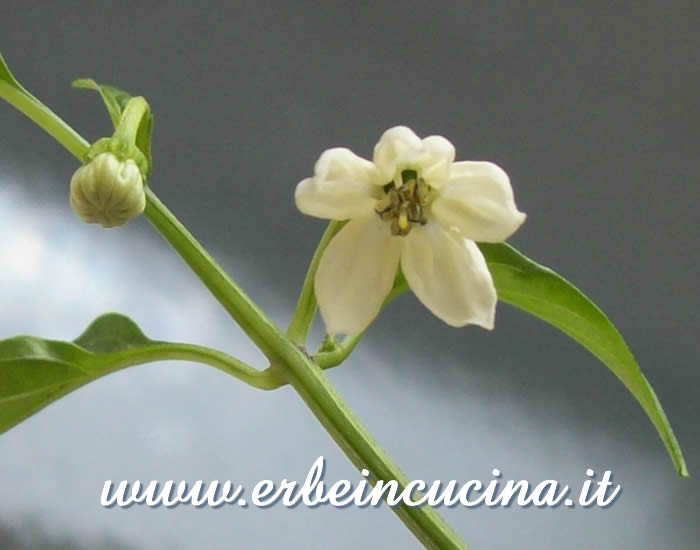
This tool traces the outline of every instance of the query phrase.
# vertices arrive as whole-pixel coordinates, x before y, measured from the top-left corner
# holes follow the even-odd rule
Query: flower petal
[[[445,228],[457,227],[466,238],[480,242],[502,242],[512,235],[525,220],[526,215],[518,211],[514,201],[513,192],[507,174],[495,164],[487,162],[460,162],[452,164],[448,183],[441,189],[438,196],[431,206],[432,213]]]
[[[497,296],[491,275],[481,252],[475,243],[464,238],[456,231],[446,231],[439,224],[429,223],[424,226],[415,226],[405,238],[401,259],[402,269],[410,287],[422,303],[435,315],[449,325],[457,327],[473,324],[479,325],[489,330],[493,328]]]
[[[429,136],[422,140],[423,155],[421,160],[422,176],[430,186],[439,189],[447,182],[449,176],[450,168],[454,161],[455,155],[455,149],[452,143],[442,136]]]
[[[371,162],[361,158],[345,147],[326,150],[319,158],[314,168],[314,177],[305,179],[296,186],[295,199],[298,209],[305,214],[321,218],[342,220],[367,215],[372,211],[377,200],[376,191],[381,180],[375,167]]]
[[[454,160],[455,154],[454,146],[446,138],[439,136],[430,136],[422,140],[411,130],[404,126],[396,126],[386,131],[381,137],[374,150],[374,162],[383,177],[384,183],[393,181],[398,171],[408,168],[417,169],[431,186],[439,188],[447,181],[450,167]]]
[[[314,281],[315,291],[321,314],[329,334],[345,333],[354,334],[363,331],[377,315],[385,298],[391,289],[397,270],[401,246],[401,238],[392,236],[388,226],[375,215],[351,220],[332,240],[322,256]]]
[[[417,166],[422,150],[422,141],[412,130],[404,126],[396,126],[384,132],[374,149],[374,153],[373,157],[374,163],[381,174],[385,183],[393,181],[398,169],[407,165]]]

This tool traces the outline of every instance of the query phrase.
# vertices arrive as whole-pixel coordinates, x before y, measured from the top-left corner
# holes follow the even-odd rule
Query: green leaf
[[[133,321],[119,314],[108,314],[98,318],[73,342],[46,340],[30,336],[17,336],[0,342],[0,434],[57,399],[91,381],[132,364],[133,349],[155,347],[161,344],[147,338]]]
[[[0,81],[4,82],[19,91],[24,95],[27,96],[35,101],[37,101],[15,78],[11,72],[1,53],[0,56]]]
[[[285,384],[272,369],[260,371],[233,357],[214,349],[190,344],[150,340],[133,321],[121,314],[109,313],[98,318],[73,342],[47,340],[29,336],[19,336],[0,341],[0,433],[7,430],[57,399],[98,378],[127,367],[161,360],[179,360],[199,362],[216,368],[258,389],[273,390]]]
[[[147,338],[140,328],[130,319],[122,314],[110,313],[101,316],[91,323],[85,331],[73,341],[74,344],[93,354],[99,354],[116,353],[131,349],[147,346],[160,343]]]
[[[667,449],[678,473],[685,478],[689,475],[679,444],[674,435],[669,422],[658,399],[621,335],[602,311],[576,287],[553,271],[532,261],[507,244],[496,244],[479,244],[493,277],[499,299],[523,310],[551,324],[568,335],[586,348],[605,364],[622,382],[634,396],[652,421]]]
[[[115,129],[117,128],[121,115],[132,96],[128,93],[115,87],[98,83],[92,79],[85,78],[83,79],[77,79],[72,82],[72,86],[76,88],[89,89],[95,90],[100,94],[107,109]]]

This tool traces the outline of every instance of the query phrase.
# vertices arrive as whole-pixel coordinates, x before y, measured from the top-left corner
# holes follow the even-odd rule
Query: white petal
[[[512,235],[525,220],[526,215],[518,211],[514,201],[513,192],[507,174],[495,164],[487,162],[459,162],[452,165],[448,183],[441,189],[438,196],[431,206],[431,211],[441,224],[447,228],[457,227],[466,238],[479,242],[502,242]]]
[[[438,188],[447,181],[450,165],[454,162],[455,152],[454,147],[446,138],[439,136],[430,136],[422,140],[411,130],[404,126],[397,126],[386,131],[381,137],[374,150],[374,162],[384,179],[384,184],[393,181],[399,170],[407,169],[417,169],[430,185]]]
[[[401,237],[392,236],[388,225],[374,215],[351,220],[332,240],[322,256],[315,278],[315,291],[320,311],[328,333],[333,334],[341,333],[354,334],[363,331],[377,315],[385,298],[391,289],[397,270],[401,246]]]
[[[430,136],[422,140],[423,155],[421,160],[422,176],[430,186],[437,188],[441,188],[448,179],[451,165],[453,164],[455,156],[455,149],[452,143],[444,137],[438,136]]]
[[[496,291],[489,271],[482,253],[473,241],[466,240],[455,231],[445,231],[439,224],[429,223],[424,226],[415,226],[405,238],[401,259],[402,270],[412,290],[423,304],[435,315],[449,325],[458,327],[470,324],[479,325],[489,330],[493,328],[497,298]]]
[[[374,194],[381,180],[375,167],[371,162],[361,158],[345,148],[335,148],[324,151],[315,165],[314,177],[305,179],[296,186],[295,199],[298,209],[302,212],[316,217],[341,220],[368,215],[373,209],[377,199]]]
[[[396,126],[384,132],[374,149],[374,153],[373,157],[374,163],[381,174],[385,183],[392,182],[396,174],[397,170],[408,165],[412,166],[416,166],[420,158],[422,150],[422,141],[413,131],[404,126]]]

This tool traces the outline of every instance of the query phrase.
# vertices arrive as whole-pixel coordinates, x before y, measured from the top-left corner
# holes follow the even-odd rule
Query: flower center
[[[410,232],[413,223],[418,223],[424,226],[427,222],[425,215],[426,206],[428,206],[431,189],[424,179],[419,177],[415,170],[405,170],[401,172],[402,183],[397,187],[394,181],[383,186],[383,195],[375,206],[375,211],[381,219],[389,223],[392,235],[405,236]]]

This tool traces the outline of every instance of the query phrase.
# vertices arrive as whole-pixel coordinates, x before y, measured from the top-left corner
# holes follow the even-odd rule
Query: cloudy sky
[[[323,224],[296,213],[291,193],[324,148],[343,145],[367,157],[383,129],[399,123],[452,139],[460,158],[495,160],[510,173],[518,203],[529,219],[512,241],[518,248],[573,280],[605,310],[622,331],[664,404],[694,475],[700,459],[697,350],[698,311],[697,158],[698,36],[691,30],[690,3],[587,3],[581,7],[533,9],[503,2],[469,6],[463,3],[265,3],[207,4],[207,9],[127,2],[97,10],[90,3],[28,4],[0,18],[0,49],[19,79],[91,141],[110,131],[98,97],[68,87],[72,78],[90,76],[147,96],[155,113],[153,188],[275,320],[284,325]],[[700,502],[698,481],[678,479],[650,422],[617,380],[589,354],[547,325],[505,306],[499,306],[495,331],[447,328],[407,294],[385,311],[350,361],[330,376],[372,432],[413,479],[487,479],[495,466],[509,479],[552,479],[579,486],[587,469],[612,470],[624,493],[609,509],[443,509],[448,522],[475,548],[694,548]],[[98,497],[105,479],[228,479],[251,487],[258,479],[302,479],[317,455],[328,458],[327,480],[358,476],[291,389],[259,393],[208,367],[169,363],[132,368],[83,388],[0,437],[0,481],[7,497],[0,502],[0,518],[11,524],[35,515],[58,531],[90,535],[106,531],[145,548],[287,547],[292,548],[413,548],[417,544],[387,509],[302,509],[101,509]],[[113,310],[128,314],[152,337],[213,345],[262,367],[262,358],[143,219],[111,232],[77,222],[67,204],[67,183],[77,163],[25,118],[0,104],[0,335],[27,333],[72,340],[96,315]]]

